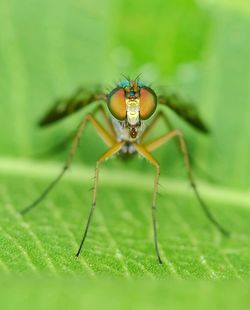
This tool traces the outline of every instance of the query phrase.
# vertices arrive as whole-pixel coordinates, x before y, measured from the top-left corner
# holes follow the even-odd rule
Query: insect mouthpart
[[[136,127],[134,126],[133,126],[129,128],[129,133],[131,138],[135,139],[137,136],[138,132]]]

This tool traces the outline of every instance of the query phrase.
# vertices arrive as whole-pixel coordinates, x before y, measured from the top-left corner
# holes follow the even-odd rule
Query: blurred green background
[[[102,275],[141,278],[140,286],[153,294],[148,303],[173,307],[202,308],[204,300],[187,291],[192,288],[209,300],[213,295],[215,304],[230,303],[230,298],[222,300],[211,280],[228,279],[248,282],[250,271],[249,237],[250,201],[250,163],[249,159],[250,113],[250,5],[247,1],[205,0],[146,1],[118,0],[89,1],[79,0],[24,0],[0,0],[0,93],[1,102],[0,125],[0,206],[1,210],[0,231],[0,269],[3,274],[20,275],[51,274],[51,295],[59,296],[65,289],[69,292],[62,297],[62,305],[74,297],[80,307],[82,300],[73,291],[75,283],[69,288],[52,278],[66,274],[69,278],[80,277],[86,286],[89,278]],[[116,159],[104,165],[98,200],[99,207],[91,228],[85,254],[77,262],[73,256],[81,236],[82,222],[86,217],[90,203],[91,180],[95,161],[106,148],[91,128],[86,129],[76,161],[76,172],[63,182],[38,210],[23,219],[16,216],[16,211],[36,197],[60,169],[67,152],[41,154],[63,138],[78,125],[82,113],[46,130],[39,130],[36,126],[37,121],[55,99],[71,94],[79,86],[102,85],[105,90],[111,90],[122,74],[134,76],[140,73],[144,81],[157,90],[166,86],[195,102],[204,119],[211,129],[211,135],[207,137],[195,132],[169,112],[171,118],[184,132],[195,162],[195,173],[202,193],[220,221],[234,232],[230,240],[224,240],[200,212],[188,186],[182,163],[173,144],[154,153],[162,165],[162,195],[159,199],[159,236],[163,258],[166,262],[163,267],[157,265],[153,252],[150,207],[153,180],[152,169],[145,161],[135,159],[126,166]],[[16,299],[19,304],[28,305],[20,296],[29,296],[35,302],[33,291],[35,277],[30,281],[13,283],[6,276],[2,284],[6,305],[10,302],[12,288],[23,293]],[[169,290],[168,278],[172,279],[174,295],[182,301],[175,305],[174,299],[165,300],[163,294],[157,299],[157,280],[149,287],[148,280],[162,278],[161,286]],[[223,295],[241,291],[241,308],[247,307],[248,301],[240,284],[220,286]],[[102,285],[92,281],[87,293],[91,297]],[[201,284],[179,283],[176,279],[204,279]],[[124,287],[124,297],[132,296],[128,284],[121,280],[118,287]],[[101,300],[109,300],[111,291],[121,295],[115,284]],[[38,286],[46,300],[47,284],[43,282]],[[133,299],[124,308],[134,308]],[[156,132],[161,134],[164,127],[162,123]],[[59,304],[47,304],[52,308]]]
[[[110,90],[121,77],[121,73],[133,76],[142,72],[142,79],[154,86],[172,86],[197,104],[203,117],[212,129],[212,135],[207,139],[191,133],[183,126],[186,136],[192,135],[189,143],[195,158],[202,163],[211,175],[215,175],[227,185],[248,189],[250,184],[249,177],[250,166],[246,144],[250,131],[248,123],[249,101],[249,63],[250,47],[248,43],[249,23],[248,6],[244,1],[218,2],[206,0],[194,1],[164,1],[158,0],[153,2],[127,1],[49,1],[29,1],[22,2],[1,0],[0,17],[1,22],[0,87],[2,102],[2,109],[0,127],[2,134],[0,138],[2,156],[31,156],[35,150],[43,150],[43,146],[53,145],[59,138],[65,136],[65,130],[77,126],[78,118],[43,132],[38,131],[35,125],[37,121],[55,99],[71,94],[79,85],[103,85],[104,89]],[[86,163],[93,164],[93,154],[98,156],[104,149],[103,144],[88,143],[97,137],[91,130],[86,135],[85,140],[88,146],[83,155]],[[164,163],[166,159],[164,152],[159,152],[159,158]],[[171,164],[175,162],[174,157]]]

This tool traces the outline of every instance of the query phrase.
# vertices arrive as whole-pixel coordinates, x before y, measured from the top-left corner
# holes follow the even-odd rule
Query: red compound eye
[[[109,94],[108,99],[108,107],[111,113],[116,119],[121,120],[125,120],[126,118],[126,108],[125,93],[123,88],[119,87],[117,88],[116,88]]]
[[[157,104],[157,97],[155,93],[151,88],[147,87],[141,87],[140,90],[140,118],[144,120],[149,118],[155,111]]]

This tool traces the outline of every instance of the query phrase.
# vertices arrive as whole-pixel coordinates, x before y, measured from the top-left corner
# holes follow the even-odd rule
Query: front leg
[[[167,116],[163,111],[159,111],[155,116],[152,121],[146,128],[142,134],[140,140],[143,142],[146,137],[150,134],[159,123],[161,120],[163,121],[166,128],[166,129],[170,131],[173,130],[173,127],[170,121]]]
[[[42,201],[61,179],[69,168],[75,155],[77,149],[82,135],[85,128],[87,122],[90,122],[96,130],[99,135],[102,139],[108,146],[112,146],[116,143],[115,136],[106,131],[102,126],[91,114],[86,114],[88,115],[85,115],[78,128],[73,140],[68,157],[64,166],[61,172],[60,173],[49,185],[35,201],[31,204],[25,208],[20,211],[21,214],[24,214],[28,212],[35,207]]]
[[[91,221],[96,205],[96,201],[97,189],[99,177],[99,172],[100,164],[104,161],[111,157],[115,154],[117,154],[122,147],[125,143],[123,140],[122,142],[118,142],[113,144],[99,159],[96,163],[93,192],[92,203],[92,205],[91,210],[88,219],[87,224],[84,231],[83,237],[80,244],[79,248],[76,255],[77,257],[79,256],[83,246],[85,240],[87,236],[88,231]]]
[[[156,201],[158,188],[160,172],[160,166],[156,159],[153,157],[143,145],[135,143],[133,143],[134,146],[138,153],[141,155],[151,163],[156,169],[156,171],[154,183],[154,188],[152,200],[152,216],[154,232],[154,239],[155,249],[158,260],[161,265],[162,261],[159,252],[157,235],[156,218]]]

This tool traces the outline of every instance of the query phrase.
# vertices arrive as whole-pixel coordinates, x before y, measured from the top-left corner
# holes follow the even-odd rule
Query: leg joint
[[[157,162],[155,166],[156,166],[156,170],[158,175],[160,175],[160,164]]]
[[[174,129],[173,132],[173,133],[181,138],[183,138],[184,137],[182,131],[178,129]]]

